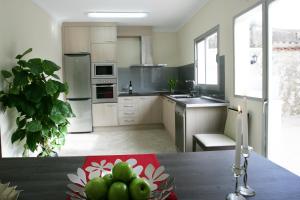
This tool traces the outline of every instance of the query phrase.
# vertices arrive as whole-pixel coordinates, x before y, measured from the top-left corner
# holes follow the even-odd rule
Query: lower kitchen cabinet
[[[120,97],[119,100],[119,119],[120,125],[125,125],[146,124],[153,124],[162,123],[162,117],[161,106],[162,104],[159,96],[137,96],[135,97]]]
[[[94,127],[99,126],[118,126],[118,104],[116,103],[101,103],[97,104],[93,104],[92,108],[93,112],[93,125]]]
[[[170,99],[166,97],[162,97],[162,109],[163,115],[162,113],[163,119],[163,123],[165,127],[165,128],[168,132],[175,143],[175,114],[176,102],[171,100]]]

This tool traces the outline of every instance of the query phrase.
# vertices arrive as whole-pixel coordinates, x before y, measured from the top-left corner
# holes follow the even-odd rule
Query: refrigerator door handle
[[[82,101],[89,100],[92,98],[67,98],[68,101]]]

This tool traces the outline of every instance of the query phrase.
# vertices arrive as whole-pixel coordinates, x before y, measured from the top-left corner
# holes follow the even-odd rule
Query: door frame
[[[262,61],[263,65],[262,66],[263,70],[262,77],[262,98],[247,97],[247,99],[260,102],[262,103],[262,128],[261,126],[262,133],[261,137],[262,153],[263,156],[268,157],[268,106],[269,96],[268,92],[269,84],[269,53],[270,55],[269,48],[270,41],[269,32],[269,5],[276,0],[260,0],[255,3],[251,6],[241,12],[233,18],[233,42],[235,42],[234,37],[235,39],[235,19],[248,12],[258,6],[262,4],[262,40],[263,56]],[[233,93],[234,97],[240,98],[243,97],[235,94],[235,66],[233,72]],[[233,59],[234,64],[236,59]],[[232,50],[235,51],[235,48]],[[235,47],[234,43],[233,44]]]

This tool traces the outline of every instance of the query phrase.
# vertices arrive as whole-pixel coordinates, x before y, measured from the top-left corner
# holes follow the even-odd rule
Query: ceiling
[[[31,0],[59,21],[93,21],[116,22],[120,25],[136,25],[153,26],[155,30],[168,31],[176,31],[202,7],[210,0]],[[86,14],[91,11],[120,12],[147,12],[148,14],[147,18],[135,19],[94,19],[88,18]]]

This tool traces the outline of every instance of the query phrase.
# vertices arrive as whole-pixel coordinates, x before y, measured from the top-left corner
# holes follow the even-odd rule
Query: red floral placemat
[[[67,199],[81,199],[76,197],[75,193],[80,194],[84,193],[84,186],[87,182],[89,180],[96,177],[102,177],[106,174],[111,172],[112,169],[115,164],[122,161],[128,163],[132,166],[133,170],[137,175],[146,179],[149,183],[152,191],[157,190],[159,187],[160,183],[167,179],[169,176],[165,171],[165,167],[161,166],[155,154],[138,154],[134,155],[118,155],[96,156],[90,156],[86,157],[85,161],[81,169],[79,168],[77,172],[77,175],[71,174],[68,175],[69,179],[76,184],[69,184],[68,187],[73,193],[68,192],[69,195]],[[171,193],[167,200],[178,200],[174,192]]]

